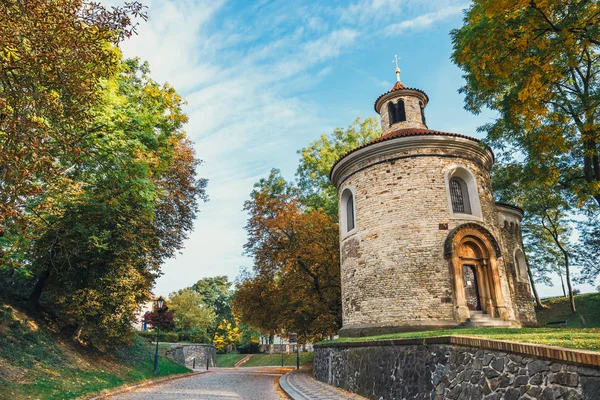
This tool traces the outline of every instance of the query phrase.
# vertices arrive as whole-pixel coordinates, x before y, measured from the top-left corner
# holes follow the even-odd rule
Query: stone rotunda
[[[380,116],[383,136],[346,154],[334,164],[329,177],[339,192],[341,269],[343,314],[342,336],[361,336],[402,331],[473,326],[517,327],[535,325],[536,321],[523,251],[520,222],[524,213],[518,207],[494,202],[489,172],[495,159],[491,149],[477,139],[460,134],[443,132],[427,129],[424,110],[430,98],[422,90],[406,87],[400,80],[400,70],[396,69],[397,82],[390,91],[381,95],[375,102],[375,110]]]

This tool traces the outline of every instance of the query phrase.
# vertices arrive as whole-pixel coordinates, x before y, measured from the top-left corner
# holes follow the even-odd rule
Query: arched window
[[[395,105],[391,100],[388,104],[388,114],[389,122],[390,126],[396,123],[406,121],[405,105],[403,100],[400,99]]]
[[[482,217],[482,213],[478,190],[478,184],[476,179],[472,172],[466,167],[462,165],[453,165],[445,170],[444,174],[444,178],[448,204],[449,217],[453,219],[471,219],[480,220]]]
[[[391,100],[388,104],[388,114],[389,124],[390,126],[396,123],[395,118],[395,106]]]
[[[342,230],[342,235],[353,231],[356,227],[355,220],[355,207],[354,202],[355,202],[353,194],[351,190],[347,188],[342,193],[340,201],[341,226]]]
[[[514,255],[514,262],[516,270],[517,278],[520,278],[520,280],[525,281],[528,279],[528,275],[525,257],[523,251],[520,249],[516,249]]]
[[[350,195],[347,200],[346,203],[346,213],[347,227],[347,231],[350,231],[354,229],[354,202],[353,197],[354,196]]]
[[[422,122],[425,126],[426,124],[426,120],[424,112],[424,107],[422,102],[420,102],[419,101],[421,114]]]
[[[467,186],[464,180],[457,177],[451,178],[449,183],[450,187],[450,192],[452,207],[454,213],[458,213],[471,214],[471,208],[468,190]]]

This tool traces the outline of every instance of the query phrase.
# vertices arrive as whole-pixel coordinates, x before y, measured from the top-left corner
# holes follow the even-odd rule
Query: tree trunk
[[[561,247],[560,247],[562,252],[565,259],[566,280],[569,294],[569,299],[571,308],[573,313],[576,313],[576,309],[573,292],[571,283],[570,274],[570,270],[568,256],[567,252]]]
[[[51,268],[49,265],[46,270],[41,273],[35,285],[33,290],[29,296],[28,305],[30,311],[35,312],[38,308],[39,300],[47,282],[51,274]]]
[[[83,325],[79,324],[78,324],[72,335],[70,339],[75,342],[78,342],[81,332],[83,328]]]
[[[543,305],[539,296],[534,280],[533,274],[530,267],[528,260],[526,258],[526,266],[532,291],[537,307],[542,308],[548,308],[547,306]]]
[[[557,272],[558,273],[561,283],[563,293],[563,297],[567,297],[566,291],[562,274],[559,268]]]

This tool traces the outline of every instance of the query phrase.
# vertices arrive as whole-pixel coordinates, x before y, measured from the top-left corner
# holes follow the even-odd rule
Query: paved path
[[[179,379],[169,382],[139,389],[133,392],[110,397],[110,399],[135,400],[224,400],[238,399],[251,400],[283,400],[288,398],[279,388],[278,381],[280,376],[287,372],[290,368],[264,367],[248,367],[244,368],[217,368],[207,373],[187,378]]]
[[[282,377],[280,383],[285,392],[294,400],[364,400],[365,398],[313,379],[308,370],[294,370]]]

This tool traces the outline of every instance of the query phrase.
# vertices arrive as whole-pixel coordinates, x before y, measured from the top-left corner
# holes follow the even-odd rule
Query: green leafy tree
[[[523,239],[528,258],[527,265],[529,272],[530,280],[538,306],[542,306],[535,288],[535,280],[548,281],[547,274],[553,271],[557,272],[561,278],[564,270],[572,311],[576,311],[573,297],[571,271],[572,264],[576,257],[571,241],[570,206],[564,199],[566,195],[555,190],[553,186],[551,177],[537,177],[537,169],[529,166],[514,162],[510,163],[500,158],[501,164],[493,170],[492,178],[496,194],[501,201],[519,204],[525,211],[523,226]]]
[[[202,302],[208,309],[212,310],[215,317],[207,330],[211,335],[211,342],[214,342],[217,333],[223,337],[228,337],[226,330],[229,323],[230,329],[235,329],[235,320],[233,316],[230,303],[232,296],[231,284],[228,280],[227,276],[224,275],[220,276],[212,277],[201,279],[190,288],[200,296]]]
[[[582,267],[580,281],[593,284],[600,275],[600,218],[592,214],[578,224],[579,239],[577,255],[579,263]]]
[[[101,103],[93,110],[96,132],[81,140],[83,150],[76,159],[60,160],[64,172],[60,182],[28,201],[28,217],[27,240],[21,249],[5,248],[5,253],[22,252],[26,261],[24,265],[35,278],[36,283],[29,298],[31,308],[35,310],[40,302],[55,314],[64,328],[73,327],[75,338],[99,347],[128,339],[133,319],[139,304],[147,299],[162,263],[180,249],[192,226],[200,199],[205,198],[206,181],[196,176],[197,161],[193,149],[182,128],[187,119],[181,110],[183,101],[169,85],[159,85],[150,78],[147,66],[134,59],[122,63],[119,75],[103,84],[104,90]]]
[[[592,199],[600,205],[600,52],[599,3],[595,1],[566,2],[561,0],[542,1],[538,0],[475,0],[465,14],[463,27],[452,32],[454,48],[452,59],[465,73],[466,84],[460,91],[466,95],[465,103],[468,110],[477,113],[486,107],[499,112],[499,119],[483,127],[489,142],[498,149],[504,149],[533,171],[535,175],[563,194],[563,199],[570,200],[574,195],[581,206]]]
[[[107,8],[96,2],[77,0],[3,0],[0,4],[0,237],[7,224],[14,230],[15,220],[21,219],[30,199],[60,183],[65,171],[64,158],[78,157],[85,149],[81,141],[96,132],[96,126],[89,123],[94,119],[92,111],[102,96],[102,82],[119,72],[120,54],[116,45],[136,31],[135,17],[146,19],[142,4],[134,0],[122,6]]]
[[[169,298],[170,310],[174,311],[176,326],[180,329],[186,331],[197,330],[206,332],[216,319],[214,311],[205,304],[201,295],[189,288],[180,291],[176,293],[172,293]]]
[[[381,131],[378,118],[368,118],[363,121],[359,116],[347,129],[337,128],[329,135],[324,135],[298,152],[301,156],[300,163],[297,171],[298,187],[302,195],[302,201],[305,205],[322,210],[337,220],[338,216],[338,210],[337,189],[329,182],[329,173],[335,162],[347,153],[381,136]]]

